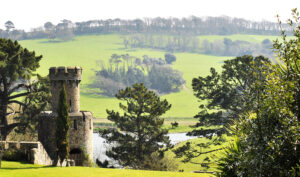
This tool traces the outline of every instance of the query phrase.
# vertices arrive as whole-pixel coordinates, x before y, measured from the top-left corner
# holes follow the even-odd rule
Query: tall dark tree
[[[119,91],[116,97],[121,100],[120,107],[124,113],[116,112],[113,110],[107,110],[108,119],[117,125],[118,129],[104,130],[100,132],[101,136],[106,139],[109,143],[113,143],[114,145],[107,153],[108,156],[118,161],[121,166],[129,166],[133,168],[143,169],[147,168],[144,164],[144,160],[150,157],[153,152],[160,152],[162,158],[164,151],[171,147],[169,138],[167,135],[168,131],[162,128],[164,121],[160,116],[170,109],[171,105],[166,100],[162,100],[151,91],[148,91],[143,84],[134,84],[132,87],[128,87]]]
[[[255,67],[260,68],[259,72],[264,72],[268,70],[265,66],[270,63],[268,59],[262,56],[255,57],[248,55],[237,57],[235,59],[223,61],[222,72],[218,73],[214,68],[211,68],[211,74],[205,77],[201,76],[193,79],[192,84],[195,96],[205,102],[198,107],[202,110],[195,116],[199,121],[196,125],[196,127],[205,126],[218,126],[218,128],[196,129],[188,133],[191,135],[201,135],[205,137],[212,138],[212,136],[217,135],[214,139],[215,140],[208,143],[201,143],[195,146],[197,149],[206,148],[214,144],[219,144],[224,141],[221,135],[228,133],[226,128],[234,121],[238,119],[240,114],[247,109],[247,110],[251,110],[251,105],[246,103],[250,102],[249,97],[244,93],[255,81]],[[200,151],[191,148],[189,143],[175,151],[178,157],[185,157],[184,161],[188,161],[203,154],[209,153],[213,151],[206,152]]]
[[[213,68],[211,68],[211,75],[204,77],[201,76],[193,79],[192,84],[195,96],[201,100],[206,100],[208,102],[200,105],[201,111],[194,117],[200,120],[199,121],[196,126],[224,125],[228,123],[232,122],[232,120],[237,119],[239,114],[243,111],[247,101],[245,96],[243,92],[255,81],[253,76],[254,72],[254,66],[263,66],[268,63],[270,63],[268,59],[262,56],[255,57],[248,55],[243,56],[234,58],[236,59],[228,60],[224,61],[224,65],[222,67],[222,71],[220,74]],[[208,131],[223,132],[224,128],[213,130],[205,130]],[[202,134],[201,131],[196,131],[196,130],[191,133],[196,134]],[[218,111],[211,111],[213,110],[220,110]]]
[[[56,123],[56,138],[57,150],[57,154],[60,160],[60,161],[61,166],[64,160],[69,158],[69,133],[70,123],[68,109],[67,96],[66,91],[64,86],[63,88],[60,92],[59,99],[57,114]]]
[[[42,84],[46,82],[40,82],[32,80],[31,77],[35,75],[34,73],[39,66],[39,62],[43,56],[36,56],[35,52],[31,52],[21,47],[16,40],[15,42],[8,39],[0,39],[0,136],[2,141],[5,141],[13,129],[17,127],[25,127],[32,123],[37,122],[37,115],[46,107],[49,100],[49,85]],[[15,116],[15,119],[20,120],[14,123],[9,124],[8,120],[8,116]],[[10,105],[17,104],[21,109],[16,110]],[[44,80],[39,75],[34,79]],[[0,151],[0,161],[2,156],[3,151]]]

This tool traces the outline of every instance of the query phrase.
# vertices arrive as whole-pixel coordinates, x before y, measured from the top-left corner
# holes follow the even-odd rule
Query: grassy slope
[[[37,40],[29,40],[21,41],[22,45],[30,50],[35,50],[37,54],[41,54],[44,56],[41,62],[41,66],[38,71],[43,75],[47,75],[49,67],[54,66],[73,66],[75,65],[83,67],[83,76],[81,86],[81,110],[89,110],[93,113],[95,117],[102,118],[106,117],[105,109],[118,109],[118,102],[116,99],[90,93],[86,90],[87,84],[91,83],[94,72],[92,69],[96,69],[96,60],[102,60],[107,61],[113,53],[123,54],[127,53],[134,56],[141,57],[145,54],[154,57],[164,57],[165,52],[145,49],[129,50],[123,49],[122,40],[119,35],[100,35],[82,36],[76,37],[73,41],[57,43],[49,43],[47,39]],[[223,60],[228,59],[233,57],[220,57],[203,55],[186,53],[174,53],[177,57],[177,61],[173,64],[173,68],[180,70],[183,74],[184,79],[187,80],[186,87],[179,92],[163,96],[165,98],[172,104],[171,110],[166,113],[164,117],[182,118],[187,117],[193,117],[198,111],[198,104],[197,100],[193,95],[191,84],[192,78],[196,77],[200,75],[205,75],[209,73],[209,68],[213,66],[219,68]],[[201,36],[198,38],[211,40],[220,39],[227,37],[233,39],[247,40],[253,42],[260,42],[267,37],[271,39],[276,38],[272,36],[238,35],[233,35],[231,36]]]
[[[213,42],[215,40],[223,40],[224,38],[228,38],[234,41],[237,40],[247,41],[253,43],[261,43],[264,39],[268,39],[272,41],[278,38],[278,36],[274,36],[256,35],[251,35],[238,34],[234,35],[215,35],[205,36],[201,36],[197,37],[201,40],[200,41],[206,40],[205,39],[211,42]]]
[[[185,172],[200,171],[211,171],[215,172],[218,171],[216,162],[223,154],[223,150],[219,150],[221,151],[215,151],[211,153],[199,155],[201,156],[194,158],[189,162],[185,163],[182,162],[183,158],[179,158],[181,159],[176,158],[173,160],[176,160],[178,164],[179,164],[178,169],[179,170],[183,169]],[[193,139],[186,141],[191,143],[191,147],[193,147],[199,151],[201,150],[194,145],[207,142],[212,141],[206,138],[196,138],[198,139]],[[201,148],[202,152],[205,152],[224,147],[225,148],[229,143],[231,139],[230,137],[224,137],[226,138],[228,142],[224,143],[221,145],[212,145],[208,148]],[[201,167],[200,163],[206,163],[208,162],[203,160],[206,158],[210,158],[209,167],[210,168]],[[182,142],[175,146],[175,148],[179,147],[186,143],[187,142]],[[169,155],[174,156],[175,158],[175,154],[171,151],[168,151]]]
[[[0,176],[3,177],[84,177],[104,177],[102,176],[109,177],[207,177],[213,175],[203,174],[188,173],[172,172],[148,171],[136,170],[114,169],[93,168],[85,167],[44,167],[39,165],[25,164],[18,162],[7,162],[3,161],[3,167],[0,171]]]

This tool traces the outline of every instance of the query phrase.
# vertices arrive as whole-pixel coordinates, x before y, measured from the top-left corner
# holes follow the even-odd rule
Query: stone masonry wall
[[[5,149],[15,149],[20,151],[26,155],[27,161],[34,164],[47,165],[52,165],[52,160],[49,156],[47,152],[44,148],[42,144],[39,142],[33,142],[23,141],[19,142],[15,141],[9,141],[3,142],[3,140],[0,144],[2,147],[4,144]]]
[[[82,112],[78,113],[69,113],[70,123],[71,121],[71,126],[69,132],[69,136],[70,150],[75,149],[83,149],[86,154],[90,156],[89,157],[91,160],[93,157],[93,125],[92,114],[89,112]]]
[[[84,153],[88,155],[91,160],[93,157],[93,115],[89,112],[70,112],[69,115],[70,122],[69,137],[69,142],[70,150],[75,149],[80,149],[84,150]],[[55,136],[56,128],[55,121],[57,114],[49,111],[44,113],[40,116],[40,120],[38,130],[38,139],[44,146],[46,150],[51,158],[55,158],[56,154],[56,145]]]
[[[69,107],[69,112],[79,112],[80,110],[80,86],[79,84],[81,80],[82,71],[81,67],[61,67],[55,68],[57,67],[53,67],[49,69],[49,74],[52,90],[51,88],[52,96],[52,111],[56,113],[57,109],[59,97],[60,92],[64,85],[65,85]]]

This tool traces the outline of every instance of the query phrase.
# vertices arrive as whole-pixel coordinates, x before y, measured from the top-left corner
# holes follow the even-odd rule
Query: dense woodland
[[[96,70],[96,75],[93,83],[88,86],[91,88],[95,88],[99,89],[98,92],[107,96],[113,97],[118,91],[118,90],[123,89],[136,83],[144,83],[146,87],[159,94],[164,94],[179,91],[180,88],[185,82],[180,72],[171,68],[170,65],[172,62],[176,61],[176,57],[171,54],[165,54],[165,59],[159,58],[154,58],[147,55],[143,55],[143,59],[133,56],[127,54],[121,55],[113,54],[110,59],[107,67],[103,61],[97,61],[101,68],[100,70]]]
[[[164,35],[142,34],[132,34],[134,35],[123,36],[123,43],[125,48],[149,48],[161,50],[168,52],[180,52],[199,53],[218,56],[231,56],[254,55],[258,55],[258,54],[271,57],[272,53],[271,46],[272,48],[272,42],[268,39],[263,40],[260,44],[258,43],[251,43],[247,41],[239,40],[233,41],[229,38],[225,38],[222,40],[215,40],[211,42],[207,40],[200,41],[200,40],[197,36],[185,35]]]
[[[278,35],[280,30],[279,26],[277,23],[265,21],[259,22],[252,21],[239,18],[233,18],[225,16],[219,17],[199,17],[191,16],[191,17],[179,19],[177,18],[149,18],[130,20],[117,19],[97,20],[93,20],[82,22],[72,22],[69,20],[63,20],[56,25],[50,22],[45,22],[44,26],[34,28],[29,32],[25,32],[24,30],[15,28],[15,24],[11,21],[7,21],[5,24],[5,29],[0,29],[0,37],[5,38],[10,38],[16,40],[44,38],[48,37],[49,39],[59,38],[66,40],[72,37],[74,35],[97,34],[115,33],[132,34],[138,33],[147,34],[160,34],[183,35],[189,35],[193,36],[200,35],[219,35],[244,34]],[[283,24],[283,28],[288,29],[286,24]]]

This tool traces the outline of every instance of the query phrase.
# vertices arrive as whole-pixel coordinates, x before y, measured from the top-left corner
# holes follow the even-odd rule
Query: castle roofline
[[[80,82],[82,73],[82,68],[78,66],[72,66],[74,67],[69,66],[69,67],[60,66],[58,67],[51,67],[49,70],[49,74],[50,80],[79,80]]]

